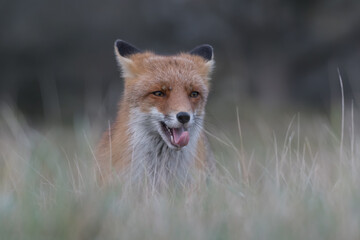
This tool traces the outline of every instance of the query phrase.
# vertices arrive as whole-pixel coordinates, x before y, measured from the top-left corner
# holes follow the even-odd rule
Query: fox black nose
[[[190,115],[186,112],[179,112],[176,116],[179,122],[183,124],[187,123],[187,121],[188,123],[190,119]]]

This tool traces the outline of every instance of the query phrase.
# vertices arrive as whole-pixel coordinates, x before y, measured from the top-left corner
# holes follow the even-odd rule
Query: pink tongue
[[[189,141],[189,135],[188,131],[184,131],[184,128],[173,128],[173,133],[174,141],[175,145],[177,145],[181,147],[183,147],[187,145]]]

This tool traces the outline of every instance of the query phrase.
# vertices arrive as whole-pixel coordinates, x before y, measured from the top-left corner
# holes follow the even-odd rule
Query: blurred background
[[[341,98],[337,69],[339,68],[343,78],[346,98],[358,106],[360,99],[360,0],[227,0],[223,1],[207,0],[106,0],[102,1],[84,0],[75,1],[69,0],[56,1],[38,0],[1,0],[0,8],[0,101],[20,110],[30,124],[73,124],[75,119],[104,117],[113,119],[122,90],[122,84],[113,54],[113,42],[119,38],[127,41],[142,49],[152,50],[160,54],[171,54],[189,50],[199,44],[208,43],[214,47],[216,63],[208,109],[215,115],[229,109],[234,112],[235,107],[268,111],[315,112],[325,115],[331,114],[332,105],[339,103]]]

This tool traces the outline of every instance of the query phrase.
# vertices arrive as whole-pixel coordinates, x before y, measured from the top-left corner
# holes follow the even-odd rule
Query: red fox
[[[143,51],[124,41],[118,39],[115,43],[115,55],[124,80],[124,91],[120,102],[117,117],[111,128],[105,132],[98,146],[96,156],[98,163],[100,179],[108,182],[114,177],[125,176],[133,182],[141,182],[146,178],[149,183],[155,186],[166,186],[171,183],[179,183],[184,186],[190,183],[193,177],[191,173],[193,169],[208,170],[214,167],[213,157],[203,129],[204,110],[208,96],[210,75],[214,66],[213,51],[211,45],[200,45],[189,52],[170,56],[161,56],[148,51]]]

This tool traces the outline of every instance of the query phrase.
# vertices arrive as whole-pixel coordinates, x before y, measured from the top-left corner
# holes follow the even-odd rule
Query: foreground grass
[[[8,108],[3,108],[0,117],[0,239],[360,239],[360,207],[359,140],[352,122],[348,124],[344,136],[335,133],[324,119],[310,120],[301,124],[299,115],[289,119],[285,125],[279,124],[275,127],[260,123],[254,127],[252,134],[246,131],[235,134],[230,140],[220,132],[211,132],[209,137],[212,141],[218,163],[218,173],[209,179],[207,186],[191,194],[185,194],[173,192],[154,195],[139,192],[133,193],[123,190],[120,183],[106,189],[98,187],[94,175],[94,162],[92,147],[99,132],[84,124],[76,130],[54,129],[42,134],[29,128]],[[236,118],[231,130],[240,128]]]

